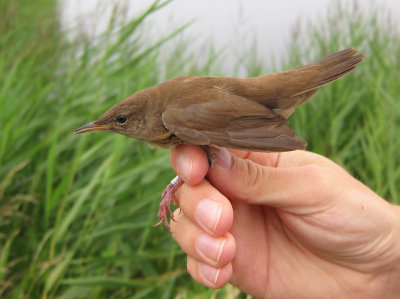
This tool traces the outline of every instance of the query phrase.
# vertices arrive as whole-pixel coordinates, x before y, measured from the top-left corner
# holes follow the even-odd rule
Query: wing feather
[[[306,143],[295,135],[294,131],[287,127],[287,120],[267,107],[250,100],[231,94],[227,94],[224,98],[210,102],[194,104],[183,108],[168,108],[162,115],[162,120],[167,129],[187,143],[201,145],[213,145],[247,150],[260,151],[285,151],[305,148]]]

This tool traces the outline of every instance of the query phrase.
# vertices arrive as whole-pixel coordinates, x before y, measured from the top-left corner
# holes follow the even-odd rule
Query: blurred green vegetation
[[[112,134],[96,133],[78,136],[72,134],[73,129],[92,120],[117,101],[139,90],[156,84],[163,79],[185,74],[216,75],[219,69],[213,67],[216,57],[212,51],[204,65],[196,63],[195,55],[182,43],[160,59],[162,49],[189,24],[184,24],[154,44],[148,42],[143,24],[146,18],[171,1],[154,1],[146,12],[120,26],[121,10],[115,9],[104,34],[94,40],[81,32],[75,40],[67,39],[65,30],[61,29],[55,0],[3,0],[0,4],[0,298],[171,298],[179,294],[182,298],[203,297],[230,298],[243,295],[231,286],[218,290],[209,290],[192,281],[185,271],[185,256],[166,232],[154,227],[161,191],[174,175],[168,163],[169,152],[161,149],[151,150],[142,142]],[[300,20],[281,68],[297,66],[347,47],[354,47],[368,55],[357,71],[334,83],[322,88],[315,98],[297,110],[291,119],[291,125],[309,144],[308,149],[326,155],[343,166],[386,199],[399,204],[400,162],[400,139],[398,133],[400,126],[400,37],[397,26],[380,10],[363,11],[355,5],[331,7],[326,19],[320,20],[315,25]],[[249,76],[269,71],[253,55],[246,66]]]

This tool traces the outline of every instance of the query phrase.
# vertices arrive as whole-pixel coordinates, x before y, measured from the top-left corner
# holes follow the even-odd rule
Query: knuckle
[[[186,267],[189,274],[194,278],[195,270],[194,260],[189,256],[187,256],[187,258]]]
[[[317,165],[307,165],[309,166],[305,166],[305,175],[307,176],[308,180],[314,182],[311,186],[312,186],[314,189],[317,185],[319,190],[326,190],[327,188],[331,188],[334,184],[333,176],[332,175],[330,170],[324,167]]]
[[[239,175],[240,175],[239,180],[242,184],[246,186],[246,189],[255,192],[259,192],[260,188],[259,189],[260,185],[268,184],[271,178],[271,173],[267,171],[263,166],[255,163],[249,160],[241,160],[240,162],[236,161]]]
[[[202,283],[199,266],[200,268],[200,266],[198,261],[192,257],[188,255],[187,258],[187,269],[188,273],[192,276],[192,278],[196,280],[197,282]]]
[[[172,237],[177,241],[178,241],[180,236],[182,232],[182,225],[184,221],[182,215],[183,217],[182,210],[179,208],[177,208],[173,213],[173,219],[170,219],[169,223],[170,225],[170,229]]]

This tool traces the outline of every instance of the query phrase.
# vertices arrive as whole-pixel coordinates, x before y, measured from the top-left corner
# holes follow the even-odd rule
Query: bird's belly
[[[161,143],[147,142],[148,146],[152,149],[156,148],[157,147],[165,148],[166,149],[170,149],[174,147],[180,143]]]

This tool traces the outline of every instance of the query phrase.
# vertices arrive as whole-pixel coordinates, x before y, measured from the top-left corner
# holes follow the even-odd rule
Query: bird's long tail
[[[354,55],[358,52],[354,49],[350,48],[338,52],[324,58],[313,63],[312,64],[321,66],[320,67],[321,72],[319,76],[320,80],[306,89],[292,95],[292,97],[309,92],[309,91],[317,89],[322,86],[338,79],[342,77],[347,73],[351,71],[356,68],[357,64],[363,60],[365,54]]]

